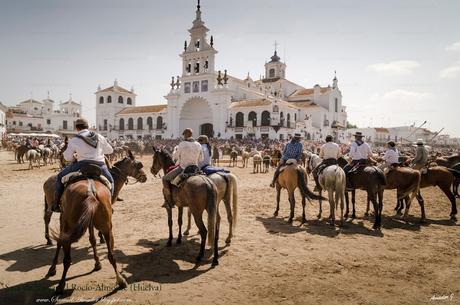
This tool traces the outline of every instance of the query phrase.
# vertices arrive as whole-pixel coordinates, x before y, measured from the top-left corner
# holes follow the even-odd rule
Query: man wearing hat
[[[346,175],[355,165],[360,164],[367,164],[369,159],[371,159],[372,155],[371,149],[369,145],[363,141],[363,136],[362,132],[357,132],[353,135],[355,136],[355,141],[351,145],[349,154],[351,159],[351,164],[347,164],[344,168]]]
[[[413,160],[412,161],[412,168],[419,170],[426,166],[428,159],[428,153],[424,145],[423,139],[418,139],[416,143],[415,143],[417,148],[416,150],[416,154]]]
[[[111,154],[113,150],[112,146],[107,142],[106,138],[94,132],[88,130],[88,120],[80,118],[75,121],[75,127],[77,131],[77,135],[73,138],[69,140],[66,150],[63,152],[63,156],[66,161],[72,162],[57,175],[55,191],[55,200],[51,209],[55,212],[60,212],[60,200],[64,191],[64,187],[61,181],[64,176],[72,172],[75,172],[81,169],[84,165],[91,164],[97,164],[101,169],[103,174],[113,186],[114,181],[105,163],[104,154]]]
[[[278,166],[274,174],[274,175],[271,185],[270,183],[270,187],[275,187],[275,183],[279,175],[281,166],[283,166],[286,162],[286,161],[290,159],[294,159],[299,163],[301,160],[302,155],[303,151],[303,146],[301,142],[300,143],[301,137],[301,136],[300,132],[296,132],[290,142],[285,146],[282,157]]]
[[[383,170],[387,169],[385,168],[390,168],[399,164],[399,153],[397,149],[396,150],[396,145],[394,141],[391,141],[387,142],[387,149],[384,155],[384,163],[379,167]]]
[[[171,185],[174,179],[180,174],[189,166],[194,165],[198,167],[199,163],[203,161],[203,151],[201,146],[198,142],[193,139],[193,133],[192,129],[188,128],[183,131],[182,136],[183,134],[184,139],[178,145],[174,150],[173,154],[173,158],[178,166],[165,175],[162,180],[163,181],[165,202],[162,207],[168,208],[172,208],[174,204],[172,196],[172,189]]]
[[[314,168],[312,172],[316,185],[314,190],[319,191],[320,189],[319,180],[319,174],[328,166],[337,164],[337,159],[341,156],[339,144],[333,142],[333,138],[330,134],[325,137],[326,143],[321,146],[319,156],[323,161]]]

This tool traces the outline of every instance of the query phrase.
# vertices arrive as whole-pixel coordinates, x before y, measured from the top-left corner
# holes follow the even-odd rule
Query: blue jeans
[[[104,162],[99,162],[93,161],[83,160],[81,161],[75,162],[70,164],[61,171],[57,176],[55,187],[56,191],[60,194],[62,194],[64,190],[64,186],[61,181],[63,177],[72,172],[75,172],[80,170],[84,165],[91,164],[96,164],[101,168],[102,172],[102,173],[109,181],[112,185],[112,196],[114,188],[113,185],[114,181],[113,178]]]

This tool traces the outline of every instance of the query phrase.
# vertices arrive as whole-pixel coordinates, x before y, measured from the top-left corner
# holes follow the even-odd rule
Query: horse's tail
[[[317,195],[310,190],[307,185],[305,181],[305,176],[303,171],[300,167],[299,169],[298,167],[297,172],[298,186],[301,192],[302,196],[308,199],[308,200],[312,199],[317,200],[321,199],[322,200],[327,200],[327,199],[321,196]]]
[[[226,176],[228,179],[229,186],[228,191],[231,191],[232,201],[232,211],[233,229],[235,228],[237,223],[238,195],[238,184],[237,180],[235,176],[231,174],[230,174]]]
[[[212,245],[214,244],[214,240],[216,228],[217,206],[217,192],[214,185],[213,184],[209,179],[210,178],[205,177],[204,180],[206,184],[207,192],[207,201],[208,223],[208,241],[208,245]]]
[[[387,184],[386,179],[384,172],[380,169],[376,167],[374,167],[376,174],[377,172],[378,179],[380,184],[384,186]]]
[[[455,178],[460,178],[460,171],[452,168],[447,168],[449,171],[450,172],[454,175]]]
[[[91,194],[82,202],[83,208],[82,214],[81,214],[77,224],[71,232],[67,233],[61,232],[59,238],[53,238],[63,244],[68,243],[73,243],[78,241],[85,233],[88,228],[93,225],[94,216],[99,202],[95,195]]]

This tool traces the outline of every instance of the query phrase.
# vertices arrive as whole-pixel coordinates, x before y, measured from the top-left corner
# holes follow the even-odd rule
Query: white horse
[[[257,173],[262,172],[262,162],[263,160],[261,155],[258,151],[257,153],[253,155],[253,173]]]
[[[33,169],[33,164],[34,162],[38,164],[38,168],[40,168],[40,161],[41,155],[38,151],[34,149],[31,149],[26,152],[26,158],[29,162],[29,169]]]
[[[329,218],[333,227],[335,224],[335,211],[340,200],[341,216],[341,225],[343,225],[343,217],[344,203],[346,187],[346,177],[345,173],[342,168],[338,165],[331,165],[326,168],[319,174],[318,179],[320,186],[320,191],[319,193],[322,197],[322,190],[327,190],[330,207],[330,214]],[[307,164],[308,172],[310,172],[323,161],[318,155],[310,153]],[[320,198],[319,203],[319,210],[318,219],[322,218],[321,217],[322,211],[322,201]]]

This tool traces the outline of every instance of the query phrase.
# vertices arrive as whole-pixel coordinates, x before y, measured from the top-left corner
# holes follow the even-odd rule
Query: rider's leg
[[[162,180],[164,192],[165,202],[162,206],[163,207],[168,208],[172,208],[174,205],[172,193],[172,186],[171,181],[175,179],[182,171],[182,168],[178,167],[163,176]]]
[[[108,179],[112,186],[111,191],[111,195],[113,196],[115,186],[114,185],[114,180],[108,168],[105,164],[101,165],[100,167],[103,175]]]
[[[273,179],[270,185],[270,187],[275,187],[275,183],[278,177],[280,172],[280,168],[284,165],[286,161],[282,159],[279,163],[279,164],[275,171]]]
[[[55,193],[53,205],[52,204],[51,210],[54,212],[60,212],[60,200],[62,195],[64,191],[64,186],[62,182],[62,178],[68,174],[72,172],[80,170],[80,166],[79,162],[75,162],[70,164],[61,171],[57,176],[55,184]]]

